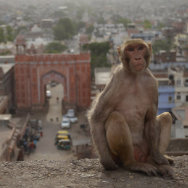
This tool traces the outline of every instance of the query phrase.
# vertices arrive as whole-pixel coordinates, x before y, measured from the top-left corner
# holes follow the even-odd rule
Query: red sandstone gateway
[[[27,55],[18,53],[15,58],[15,82],[16,100],[16,104],[19,109],[24,109],[37,108],[42,109],[45,103],[45,91],[46,85],[52,81],[52,80],[63,85],[64,91],[64,103],[74,105],[85,108],[89,107],[90,103],[90,55],[89,53],[77,54],[55,54],[49,55],[45,54],[41,55]]]

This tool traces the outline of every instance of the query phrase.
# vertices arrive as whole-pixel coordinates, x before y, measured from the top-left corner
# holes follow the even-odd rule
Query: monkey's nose
[[[136,62],[137,61],[141,60],[141,58],[139,57],[135,57]]]

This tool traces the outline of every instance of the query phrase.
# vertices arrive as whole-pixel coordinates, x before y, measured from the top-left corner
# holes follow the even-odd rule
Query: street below
[[[37,147],[36,147],[35,151],[30,154],[25,156],[24,160],[28,161],[35,160],[62,160],[66,161],[68,159],[75,159],[76,156],[73,154],[74,145],[85,143],[90,141],[90,139],[86,133],[80,128],[80,124],[84,123],[86,118],[84,112],[76,114],[78,118],[78,122],[71,125],[71,129],[66,129],[70,132],[73,144],[71,150],[58,150],[55,144],[55,138],[57,131],[61,129],[60,124],[61,126],[62,116],[61,101],[63,98],[63,88],[61,84],[58,84],[54,87],[50,87],[51,94],[51,98],[49,98],[49,109],[47,113],[48,114],[36,114],[35,113],[34,118],[40,119],[42,123],[42,127],[43,135],[37,143]]]

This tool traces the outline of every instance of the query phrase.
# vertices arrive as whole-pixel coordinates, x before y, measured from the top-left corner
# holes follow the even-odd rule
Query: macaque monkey
[[[140,39],[133,39],[122,44],[118,49],[119,57],[122,63],[122,64],[117,67],[112,76],[111,79],[104,89],[96,98],[93,103],[91,108],[88,113],[88,118],[91,129],[91,134],[100,158],[100,161],[106,170],[111,170],[116,169],[120,166],[133,171],[143,172],[148,175],[160,175],[173,177],[173,172],[169,164],[169,163],[173,163],[173,160],[166,156],[164,154],[169,144],[172,120],[170,113],[166,112],[156,117],[158,106],[158,86],[155,78],[148,68],[152,51],[151,45]]]

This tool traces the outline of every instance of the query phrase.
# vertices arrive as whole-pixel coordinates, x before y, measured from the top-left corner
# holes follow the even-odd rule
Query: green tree
[[[164,27],[165,27],[165,24],[161,22],[159,22],[156,27],[156,28],[160,30]]]
[[[152,43],[153,53],[156,54],[161,50],[163,50],[170,51],[170,50],[172,47],[171,42],[168,41],[170,40],[165,39],[161,40],[155,40],[153,44]]]
[[[1,26],[0,28],[0,43],[5,42],[6,42],[4,30]]]
[[[145,20],[143,23],[144,28],[147,29],[151,29],[152,27],[152,25],[150,21],[149,20]]]
[[[93,25],[89,25],[86,29],[86,33],[88,34],[92,34],[93,30],[94,30],[94,26]]]
[[[68,18],[63,18],[59,20],[57,24],[54,28],[54,35],[56,40],[60,40],[60,41],[65,39],[69,39],[75,34],[75,30],[74,23]]]
[[[12,27],[11,26],[7,26],[6,29],[6,37],[7,41],[13,41],[14,39],[14,32]]]
[[[81,28],[85,28],[86,24],[84,22],[80,21],[78,22],[73,22],[73,23],[75,27],[75,33],[79,33],[79,31]]]
[[[113,15],[113,20],[114,24],[122,23],[126,29],[127,26],[129,22],[130,24],[131,22],[129,19],[121,17],[122,16],[116,15],[114,17]]]
[[[0,20],[0,25],[4,25],[5,24],[4,21]]]
[[[45,53],[61,53],[62,52],[66,49],[68,48],[64,45],[58,42],[51,42],[53,43],[49,43],[45,48]]]
[[[94,69],[97,67],[109,67],[110,65],[107,61],[107,57],[106,57],[108,50],[109,52],[110,47],[110,43],[108,42],[104,42],[98,43],[97,42],[93,43],[87,44],[83,46],[83,49],[88,50],[92,51],[91,52],[91,65],[92,77],[94,74]]]

